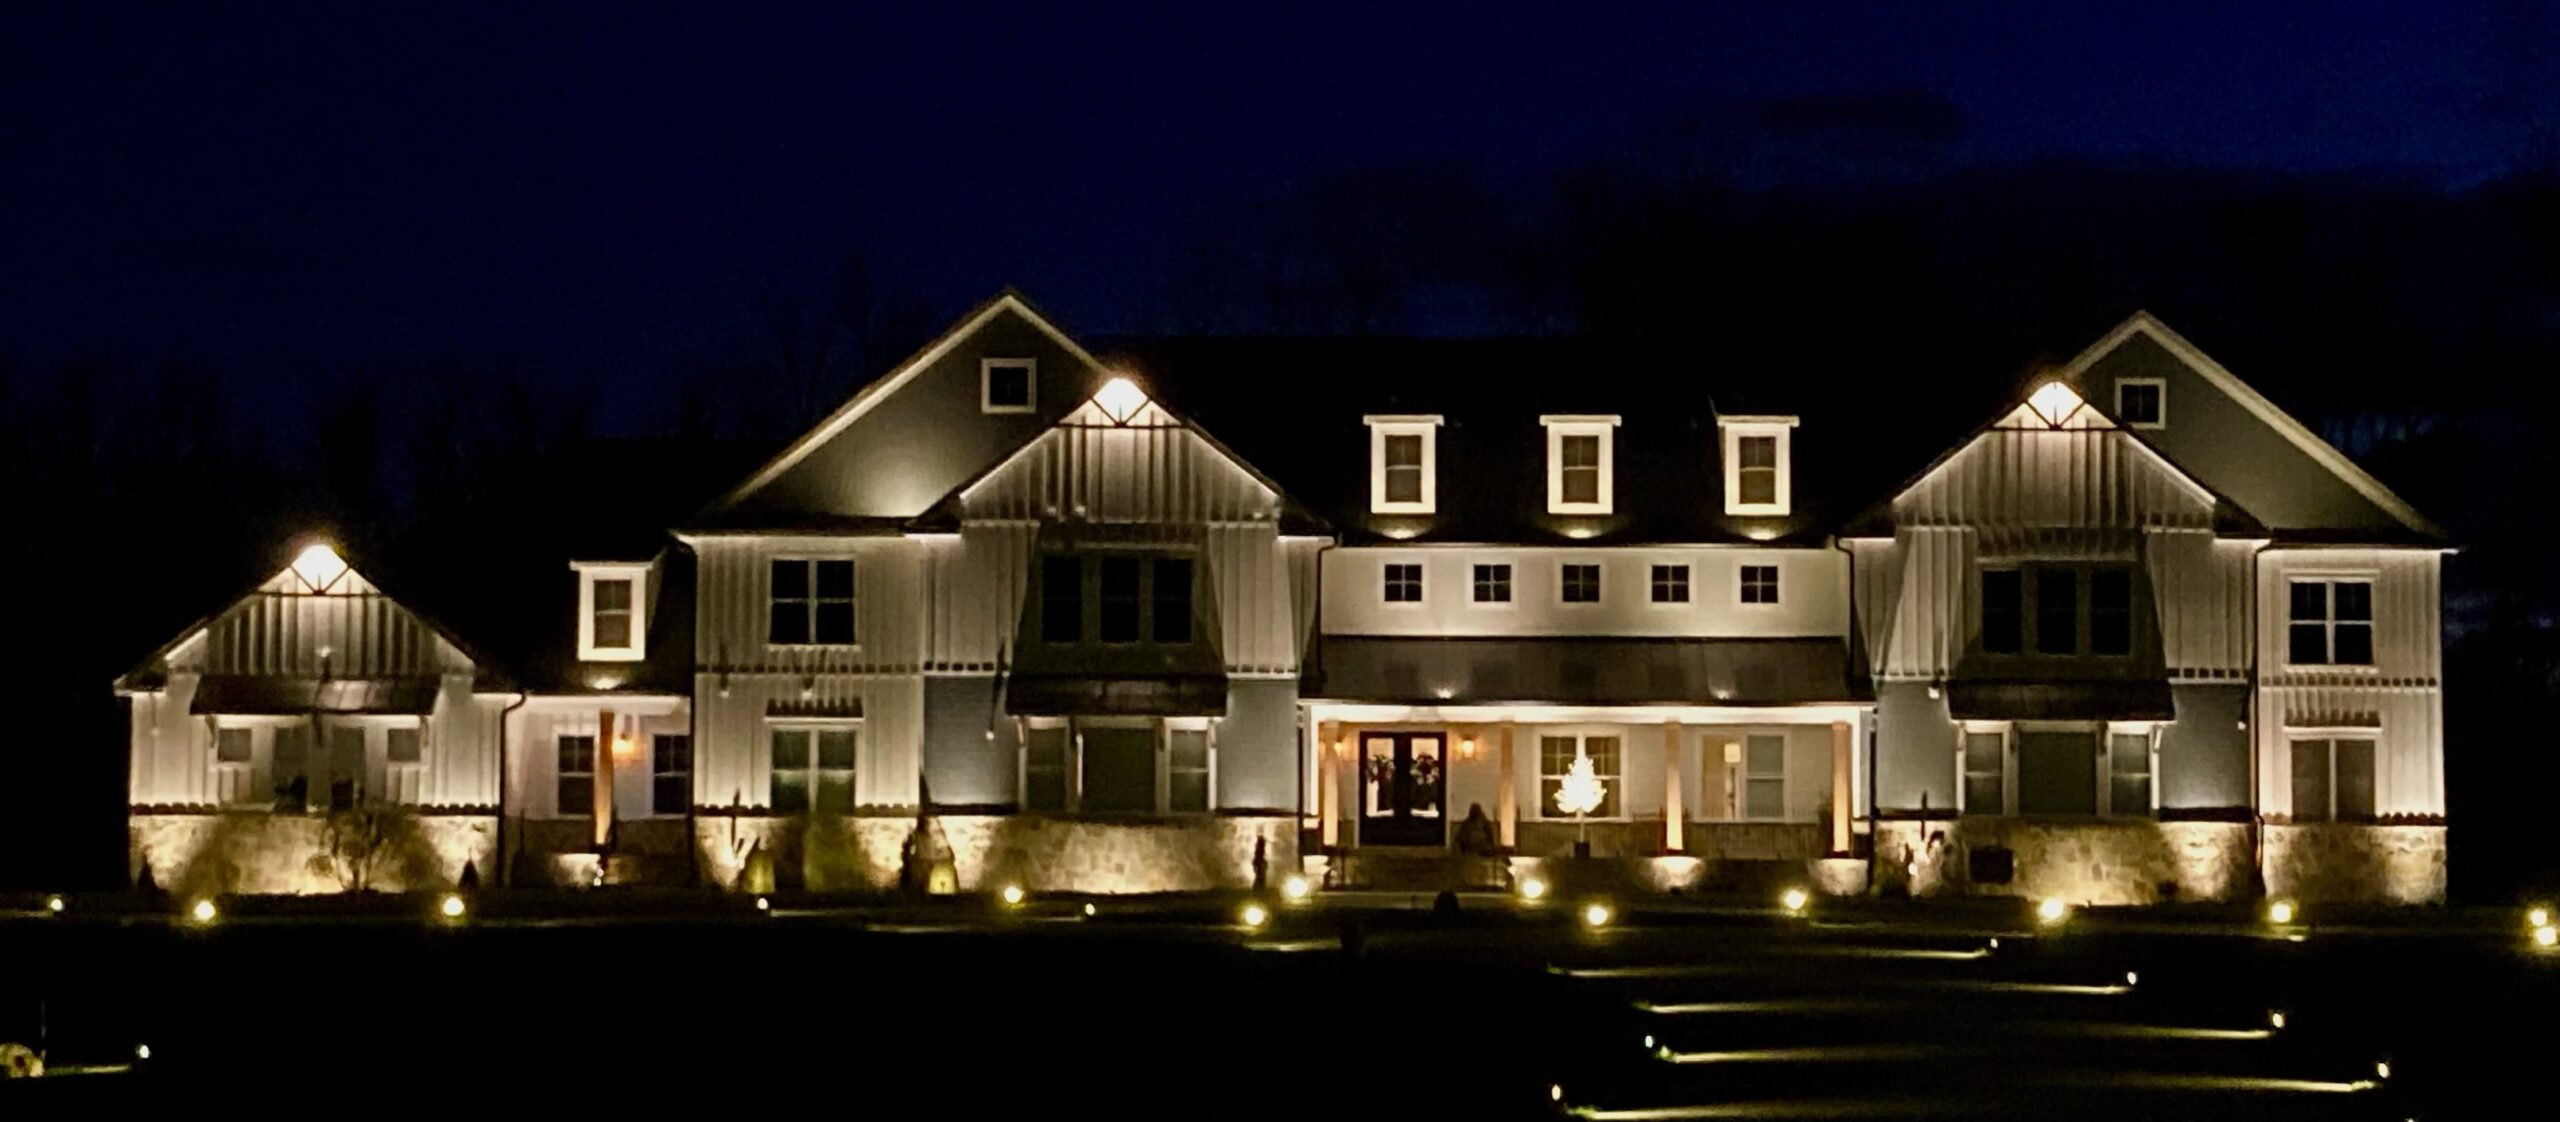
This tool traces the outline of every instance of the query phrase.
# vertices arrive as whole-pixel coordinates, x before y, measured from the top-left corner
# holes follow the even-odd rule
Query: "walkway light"
[[[1240,919],[1246,928],[1259,928],[1268,920],[1268,912],[1260,903],[1247,903],[1240,912]]]
[[[66,910],[67,904],[65,898],[57,894],[48,896],[46,902],[46,907],[49,912],[56,914],[62,913]]]
[[[2548,908],[2539,906],[2531,909],[2528,913],[2528,928],[2539,928],[2550,926],[2550,913]]]
[[[1596,902],[1587,905],[1582,914],[1582,919],[1587,927],[1595,929],[1606,926],[1612,920],[1612,911],[1608,905]]]
[[[440,912],[446,919],[460,919],[465,915],[466,905],[462,897],[457,894],[448,894],[443,897],[440,906]]]
[[[2560,945],[2560,929],[2550,925],[2543,925],[2535,929],[2532,937],[2536,946],[2542,948],[2552,948]]]
[[[1304,876],[1293,874],[1283,880],[1282,891],[1284,899],[1293,902],[1302,902],[1309,898],[1311,890],[1309,883]]]
[[[769,898],[760,895],[755,898],[755,906],[758,911],[762,913],[769,913],[771,909]]]
[[[1810,898],[1808,893],[1800,887],[1790,887],[1782,894],[1782,904],[1789,913],[1801,913],[1809,903]]]
[[[1024,890],[1017,884],[1005,884],[1000,891],[1000,897],[1003,903],[1010,907],[1018,907],[1023,903],[1026,897]]]
[[[1082,908],[1082,913],[1085,917],[1090,918],[1097,915],[1098,910],[1092,902],[1086,902]]]
[[[191,906],[190,915],[197,924],[209,924],[217,918],[218,910],[214,902],[209,898],[200,898]]]
[[[1547,892],[1548,886],[1542,878],[1532,875],[1523,878],[1519,883],[1518,890],[1522,899],[1533,902],[1543,899]]]
[[[2290,900],[2279,899],[2270,903],[2266,912],[2267,921],[2274,925],[2281,926],[2292,924],[2296,916],[2296,907]]]
[[[2287,1026],[2287,1014],[2280,1010],[2274,1010],[2269,1013],[2268,1017],[2270,1029],[2281,1031]]]

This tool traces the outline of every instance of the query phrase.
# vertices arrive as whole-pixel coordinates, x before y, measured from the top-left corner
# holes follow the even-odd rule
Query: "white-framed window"
[[[1601,602],[1602,596],[1601,566],[1596,563],[1567,562],[1559,564],[1559,582],[1558,587],[1560,602],[1566,604],[1596,604]]]
[[[850,814],[854,808],[854,780],[860,725],[852,722],[803,723],[774,723],[768,731],[771,748],[770,806],[775,813]]]
[[[2368,730],[2349,733],[2290,733],[2288,739],[2292,780],[2293,822],[2370,822],[2376,819],[2376,736]]]
[[[1471,601],[1480,605],[1507,605],[1513,601],[1513,569],[1509,563],[1479,563],[1472,566]]]
[[[2369,577],[2291,578],[2288,593],[2288,663],[2301,666],[2325,665],[2363,667],[2374,665],[2374,615],[2373,580]]]
[[[1424,600],[1423,567],[1420,563],[1391,562],[1382,566],[1383,582],[1382,594],[1384,602],[1390,604],[1421,604]]]
[[[986,414],[1021,414],[1034,412],[1036,408],[1037,378],[1037,360],[1033,358],[984,358],[981,363],[981,411]]]
[[[691,787],[692,738],[689,733],[660,733],[653,735],[651,742],[652,813],[663,816],[684,814],[690,809]]]
[[[2004,729],[1968,729],[1962,733],[1961,762],[1963,785],[1962,814],[2000,817],[2008,812],[2007,777],[2007,739]]]
[[[1215,745],[1211,722],[1206,718],[1035,718],[1026,723],[1021,754],[1022,810],[1037,813],[1128,814],[1204,814],[1214,810]]]
[[[555,739],[556,777],[555,792],[555,813],[560,817],[587,817],[593,814],[598,758],[598,743],[594,733],[558,735]]]
[[[1780,603],[1780,589],[1779,566],[1772,564],[1742,564],[1737,567],[1737,602],[1744,605],[1776,605]]]
[[[1436,510],[1436,434],[1443,418],[1435,415],[1371,415],[1363,418],[1370,431],[1370,508],[1374,514],[1430,514]]]
[[[385,762],[393,766],[423,766],[423,730],[415,726],[395,726],[385,729]]]
[[[646,563],[608,562],[577,562],[572,565],[579,578],[578,657],[583,661],[639,661],[646,656],[647,603],[645,594],[650,566]]]
[[[1753,516],[1782,516],[1792,512],[1792,434],[1798,422],[1797,418],[1780,416],[1719,417],[1724,475],[1725,512],[1730,515]]]
[[[852,559],[783,558],[769,562],[769,643],[778,646],[858,646],[856,603],[856,565]]]
[[[2132,377],[2118,380],[2116,384],[2116,418],[2129,427],[2137,429],[2160,429],[2166,426],[2166,384],[2164,379],[2156,377]]]
[[[2107,814],[2113,817],[2148,817],[2154,813],[2154,771],[2152,737],[2149,731],[2117,728],[2108,732],[2108,793]]]
[[[1691,601],[1690,579],[1692,566],[1684,563],[1651,565],[1649,586],[1650,602],[1657,604],[1685,604]]]
[[[1547,508],[1550,514],[1607,514],[1613,512],[1613,433],[1619,422],[1618,416],[1547,415],[1539,418],[1547,433]]]
[[[1603,797],[1598,807],[1587,814],[1589,819],[1613,819],[1623,817],[1623,740],[1617,731],[1582,732],[1565,730],[1541,730],[1539,737],[1540,781],[1539,805],[1541,817],[1552,820],[1570,820],[1576,817],[1560,809],[1557,800],[1564,779],[1571,771],[1577,758],[1589,756],[1594,773],[1603,785]]]
[[[1747,819],[1776,820],[1786,818],[1785,736],[1777,733],[1754,733],[1744,737],[1743,766],[1742,816]]]

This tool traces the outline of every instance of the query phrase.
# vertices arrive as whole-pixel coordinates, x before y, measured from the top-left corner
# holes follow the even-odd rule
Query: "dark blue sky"
[[[1448,156],[1522,176],[1609,149],[1645,122],[1689,105],[1882,90],[1930,90],[1967,114],[1958,161],[1994,165],[2053,155],[2311,171],[2387,166],[2458,183],[2509,167],[2555,116],[2554,6],[2516,0],[2297,5],[2150,3],[1662,5],[1397,5],[1394,10],[1201,4],[1090,12],[1065,4],[867,17],[751,16],[596,5],[337,5],[293,13],[265,4],[180,13],[81,5],[0,17],[0,353],[35,366],[86,353],[140,361],[185,354],[234,371],[441,360],[516,361],[581,376],[650,376],[734,333],[759,282],[812,275],[850,245],[865,245],[941,314],[1012,282],[1090,333],[1143,327],[1183,225],[1219,202],[1353,165]]]

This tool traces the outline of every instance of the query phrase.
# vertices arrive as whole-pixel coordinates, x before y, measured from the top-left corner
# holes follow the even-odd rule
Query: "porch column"
[[[1678,854],[1685,851],[1685,827],[1684,784],[1681,763],[1681,728],[1677,721],[1666,721],[1663,727],[1665,774],[1664,813],[1664,846],[1667,853]]]
[[[1501,724],[1498,739],[1498,780],[1500,791],[1497,801],[1497,821],[1500,846],[1507,850],[1516,848],[1517,806],[1513,745],[1513,722],[1506,720]]]
[[[1316,747],[1319,782],[1320,839],[1323,847],[1329,851],[1340,846],[1339,810],[1339,784],[1337,750],[1343,730],[1334,722],[1324,722],[1319,725],[1318,743]]]
[[[591,788],[593,845],[600,854],[610,840],[613,823],[615,781],[620,762],[616,737],[617,717],[613,711],[605,710],[599,712],[596,759],[591,764]]]
[[[1852,847],[1852,820],[1855,809],[1852,805],[1852,783],[1853,747],[1852,726],[1847,722],[1833,722],[1832,727],[1832,773],[1831,852],[1836,854],[1849,853]]]

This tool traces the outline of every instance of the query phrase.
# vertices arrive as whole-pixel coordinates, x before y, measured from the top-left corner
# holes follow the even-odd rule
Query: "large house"
[[[1686,357],[1547,341],[1130,340],[1094,353],[1010,292],[986,303],[688,520],[545,564],[544,599],[465,635],[383,573],[314,543],[117,681],[131,705],[132,864],[164,886],[279,893],[485,881],[860,890],[917,880],[936,888],[1132,893],[1240,886],[1300,868],[1327,885],[1498,886],[1537,872],[1669,890],[1797,881],[1829,891],[2053,895],[2094,904],[2252,897],[2437,902],[2445,893],[2438,571],[2443,532],[2272,403],[2153,318],[2138,313],[2067,363],[2021,379],[1972,370],[1923,409],[1883,408],[1807,378],[1737,380]]]

